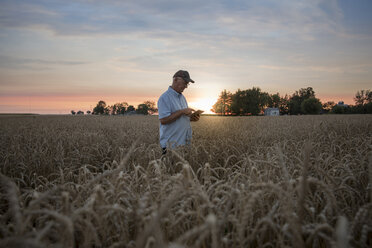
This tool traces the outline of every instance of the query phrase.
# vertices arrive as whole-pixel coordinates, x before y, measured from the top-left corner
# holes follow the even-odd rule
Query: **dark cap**
[[[188,72],[184,70],[180,70],[178,71],[174,74],[173,78],[176,77],[180,77],[184,79],[187,83],[191,82],[194,83],[194,80],[191,79],[190,76]]]

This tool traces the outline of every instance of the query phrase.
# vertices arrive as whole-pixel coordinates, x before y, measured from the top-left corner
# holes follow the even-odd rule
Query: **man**
[[[201,115],[192,115],[194,110],[188,107],[186,99],[182,93],[188,86],[190,82],[194,83],[187,71],[179,70],[173,75],[173,82],[171,86],[169,86],[168,90],[161,95],[158,101],[158,108],[160,124],[160,144],[163,150],[163,154],[165,154],[167,146],[174,147],[189,144],[192,137],[192,131],[190,121],[198,121]]]

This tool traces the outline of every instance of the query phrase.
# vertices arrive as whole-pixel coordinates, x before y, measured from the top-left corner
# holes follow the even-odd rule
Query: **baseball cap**
[[[195,83],[195,81],[191,79],[189,73],[187,71],[183,70],[181,70],[177,71],[174,75],[173,78],[176,77],[180,77],[184,79],[185,81],[189,83],[190,82]]]

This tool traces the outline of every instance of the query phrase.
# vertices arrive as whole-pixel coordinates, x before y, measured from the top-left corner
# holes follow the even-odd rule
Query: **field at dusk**
[[[372,247],[372,115],[350,115],[223,117],[213,116],[203,116],[199,122],[192,123],[193,139],[191,146],[171,151],[162,157],[159,142],[159,122],[157,116],[44,116],[0,115],[0,247],[213,247]]]
[[[115,248],[153,248],[318,247],[372,247],[372,0],[280,0],[212,0],[162,0],[110,1],[86,0],[1,0],[0,16],[0,247]],[[170,143],[182,145],[189,143],[192,134],[191,145],[162,151]]]

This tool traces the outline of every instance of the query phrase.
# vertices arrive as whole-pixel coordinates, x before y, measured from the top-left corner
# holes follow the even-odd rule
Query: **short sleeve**
[[[158,109],[159,119],[162,119],[171,115],[171,108],[170,103],[163,94],[159,99],[158,102]]]

